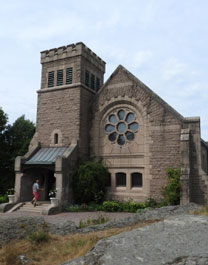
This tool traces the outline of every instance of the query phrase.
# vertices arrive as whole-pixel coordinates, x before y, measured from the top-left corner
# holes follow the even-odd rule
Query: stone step
[[[38,202],[38,204],[35,208],[31,202],[25,202],[24,205],[23,205],[16,211],[21,212],[28,212],[33,213],[31,212],[38,213],[42,213],[42,211],[43,209],[48,207],[49,205],[50,207],[50,202],[46,201],[42,202]]]
[[[46,207],[35,206],[37,207],[31,206],[30,208],[29,206],[27,207],[24,206],[19,209],[24,209],[25,211],[29,210],[33,210],[38,209],[36,210],[41,210]]]
[[[22,212],[27,213],[25,212],[30,213],[42,213],[42,208],[41,210],[39,209],[26,209],[28,210],[24,209],[19,209],[18,212]]]
[[[26,204],[23,206],[21,207],[27,207],[25,208],[29,207],[28,208],[34,207],[31,203],[30,204]],[[39,205],[39,204],[35,207],[46,207],[50,205],[50,204]]]

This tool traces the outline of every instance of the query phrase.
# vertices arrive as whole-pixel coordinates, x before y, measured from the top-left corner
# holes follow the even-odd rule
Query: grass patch
[[[112,236],[120,233],[129,231],[133,229],[149,225],[158,221],[150,221],[139,222],[136,224],[131,226],[127,226],[122,228],[115,228],[102,231],[85,234],[76,234],[64,236],[52,235],[49,236],[47,243],[44,241],[39,242],[38,244],[34,244],[33,241],[27,239],[16,241],[11,242],[3,246],[0,250],[0,265],[19,265],[20,263],[17,257],[22,254],[26,255],[30,261],[30,265],[57,265],[67,261],[84,255],[96,244],[98,240]]]
[[[208,216],[208,205],[203,205],[205,206],[201,206],[199,209],[191,211],[190,212],[191,214],[198,215]]]
[[[80,220],[79,225],[78,227],[81,228],[83,228],[93,225],[103,224],[109,221],[109,217],[106,217],[102,215],[101,215],[96,219],[89,219],[88,217],[87,221]]]

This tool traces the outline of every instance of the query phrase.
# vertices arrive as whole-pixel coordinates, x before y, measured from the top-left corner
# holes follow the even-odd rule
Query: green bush
[[[175,168],[177,169],[172,168],[168,168],[167,171],[168,178],[168,182],[167,186],[163,188],[162,193],[162,194],[164,198],[164,202],[163,200],[160,202],[166,203],[169,205],[176,205],[180,204],[180,195],[181,183],[180,178],[181,172],[180,168]]]
[[[148,208],[151,207],[149,208],[156,207],[157,206],[157,202],[152,198],[148,198],[145,203],[145,208],[148,207]]]
[[[130,201],[128,202],[123,202],[120,204],[122,211],[127,212],[133,212],[131,213],[137,212],[138,209],[144,209],[146,207],[145,204],[146,203],[138,202],[134,202]]]
[[[155,200],[151,198],[150,198],[145,202],[137,202],[129,201],[125,202],[113,201],[105,201],[101,204],[94,203],[92,202],[88,205],[84,204],[80,205],[70,205],[66,207],[66,211],[71,212],[91,211],[97,211],[116,212],[130,212],[134,213],[137,212],[137,213],[142,211],[144,209],[150,209],[154,207],[158,206]],[[165,205],[161,205],[160,207],[163,206]]]
[[[88,207],[88,210],[91,211],[104,211],[103,208],[103,204],[90,203]]]
[[[114,201],[104,201],[102,207],[103,205],[103,210],[109,212],[117,212],[122,211],[121,204],[120,202]]]
[[[7,195],[4,195],[0,196],[0,204],[3,203],[9,202],[8,201],[8,196]]]
[[[46,232],[42,230],[41,231],[37,231],[29,233],[27,237],[28,240],[35,244],[39,244],[41,243],[48,242],[49,238],[49,236],[48,232]]]
[[[82,210],[81,206],[79,205],[70,205],[68,206],[64,209],[68,212],[81,212]]]
[[[101,163],[95,162],[90,161],[85,163],[79,167],[75,174],[73,175],[73,179],[72,183],[75,202],[80,204],[85,203],[95,202],[96,203],[102,203],[104,199],[106,188],[106,184],[108,176],[108,170]]]

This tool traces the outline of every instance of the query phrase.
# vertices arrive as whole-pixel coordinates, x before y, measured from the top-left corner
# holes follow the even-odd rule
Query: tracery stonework
[[[110,142],[115,143],[115,142],[120,145],[123,145],[134,140],[135,136],[135,134],[138,130],[139,126],[136,120],[135,114],[123,108],[124,109],[121,109],[116,112],[111,113],[108,117],[108,119],[107,123],[105,127],[105,130],[108,135],[108,138]]]

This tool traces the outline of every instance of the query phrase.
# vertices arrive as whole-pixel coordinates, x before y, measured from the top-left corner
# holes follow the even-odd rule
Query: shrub
[[[103,210],[109,212],[115,212],[122,211],[121,205],[122,204],[116,201],[106,201],[104,202],[103,203]]]
[[[122,202],[120,206],[121,206],[122,211],[127,212],[137,212],[138,209],[144,209],[146,207],[145,204],[146,203],[138,202],[134,202],[131,201],[127,202]]]
[[[35,231],[28,234],[27,239],[33,243],[35,244],[39,244],[44,242],[48,242],[49,238],[49,236],[48,232],[43,231],[43,230],[39,231]]]
[[[157,206],[157,202],[152,198],[148,198],[145,203],[145,207],[149,207],[147,208],[152,207],[150,208],[155,207]]]
[[[65,208],[66,211],[69,212],[81,212],[82,210],[80,205],[75,205],[77,204],[73,205],[70,205]]]
[[[176,205],[180,204],[180,192],[181,184],[180,177],[181,173],[180,168],[175,169],[173,168],[169,168],[167,171],[168,178],[168,182],[167,186],[163,188],[162,193],[163,196],[165,201],[168,205]],[[164,204],[164,201],[163,202]]]
[[[11,189],[8,189],[6,194],[9,195],[14,195],[15,193],[15,189],[13,188],[9,188]]]
[[[104,211],[103,208],[103,204],[90,203],[88,207],[88,210],[91,211]]]
[[[0,204],[3,203],[9,202],[8,201],[8,196],[7,195],[4,195],[0,196]]]
[[[89,161],[91,162],[87,162],[80,166],[76,172],[73,176],[73,183],[72,181],[74,197],[76,203],[82,204],[80,203],[91,203],[89,202],[101,203],[104,199],[106,188],[106,184],[108,176],[108,170],[101,163],[95,162]]]

